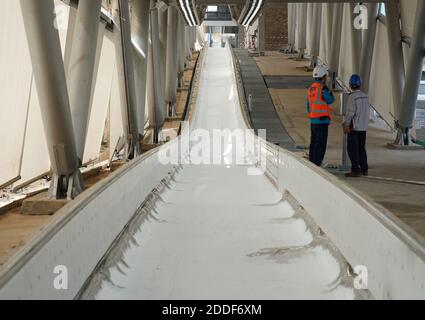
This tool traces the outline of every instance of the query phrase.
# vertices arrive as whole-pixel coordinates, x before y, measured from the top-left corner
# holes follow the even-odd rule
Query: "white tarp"
[[[35,83],[33,82],[31,94],[27,127],[23,152],[23,159],[21,173],[21,179],[16,184],[21,185],[49,171],[50,169],[50,162],[45,137],[41,113],[39,103],[37,91],[35,87]]]
[[[319,59],[323,64],[327,65],[328,63],[329,52],[328,51],[329,45],[329,41],[331,41],[331,39],[329,39],[329,33],[330,33],[328,21],[328,6],[332,6],[334,4],[328,3],[323,3],[322,6],[321,32],[320,51],[319,55]]]
[[[354,73],[353,70],[352,40],[352,34],[351,30],[352,23],[350,13],[351,8],[349,4],[344,4],[343,25],[342,27],[341,42],[340,63],[339,68],[339,76],[342,81],[348,86],[350,76]]]
[[[120,137],[123,136],[124,131],[123,130],[122,112],[121,105],[121,101],[119,83],[119,78],[117,65],[115,63],[114,70],[113,79],[110,100],[110,108],[109,112],[110,116],[110,158],[112,158],[115,148]]]
[[[98,159],[105,125],[106,116],[108,108],[114,68],[115,64],[115,48],[114,44],[109,37],[104,36],[105,30],[105,25],[101,24],[102,31],[98,35],[102,37],[99,47],[101,51],[100,55],[99,66],[95,83],[95,87],[93,97],[90,117],[83,161],[85,163]]]
[[[0,83],[0,95],[1,99],[0,108],[0,148],[1,152],[0,169],[0,186],[19,176],[22,149],[31,83],[32,71],[22,16],[19,1],[3,1],[2,6],[3,14],[0,20],[0,68],[1,72]]]
[[[394,121],[394,106],[391,92],[392,90],[391,84],[390,61],[386,26],[382,23],[378,22],[376,36],[373,61],[372,64],[371,75],[369,89],[370,102],[389,125],[393,125]]]

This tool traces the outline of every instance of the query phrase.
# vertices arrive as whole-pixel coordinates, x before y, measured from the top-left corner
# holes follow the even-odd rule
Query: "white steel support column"
[[[76,7],[71,5],[69,9],[69,13],[67,29],[67,34],[66,38],[65,51],[63,55],[64,56],[64,60],[65,72],[67,78],[68,76],[69,66],[71,53],[72,45],[74,38],[74,34],[77,17],[77,9]]]
[[[394,0],[385,2],[386,8],[386,21],[387,35],[389,47],[390,67],[391,75],[392,93],[394,104],[394,114],[397,128],[401,112],[403,92],[405,85],[405,71],[402,41],[402,35],[400,26],[400,9],[398,0]],[[399,132],[396,139],[396,143],[399,144],[402,139],[402,134]]]
[[[165,93],[166,91],[165,100],[167,107],[168,117],[175,117],[176,115],[177,88],[178,58],[178,36],[176,31],[178,28],[178,12],[176,7],[170,6],[168,9],[168,35],[167,40],[166,63],[166,76]]]
[[[295,51],[295,46],[296,30],[297,8],[297,4],[293,3],[288,3],[288,46],[286,50],[284,50],[288,53],[294,53]]]
[[[322,5],[317,3],[310,4],[312,8],[312,17],[310,25],[311,29],[310,30],[310,42],[311,40],[310,46],[311,50],[310,54],[312,57],[312,67],[315,67],[317,64],[317,59],[319,55],[320,48],[321,28]]]
[[[131,37],[128,0],[115,0],[114,5],[117,8],[113,11],[120,15],[114,17],[120,28],[117,38],[116,48],[117,52],[117,60],[120,82],[120,91],[122,103],[123,120],[123,124],[126,142],[125,159],[131,159],[141,154],[140,143],[140,138],[138,126],[136,93],[135,82]]]
[[[355,23],[352,23],[355,21],[356,17],[355,11],[356,7],[359,4],[352,3],[348,3],[350,4],[344,4],[350,7],[351,34],[352,57],[352,65],[353,73],[358,74],[360,73],[360,64],[362,45],[362,29],[356,27]]]
[[[341,44],[342,25],[343,19],[343,13],[344,3],[333,3],[332,29],[331,46],[329,65],[329,69],[331,74],[332,83],[332,87],[335,88],[335,82],[339,69],[340,52]]]
[[[367,13],[368,19],[368,28],[364,31],[364,35],[362,47],[360,67],[360,74],[362,78],[363,85],[362,86],[364,92],[369,93],[369,86],[371,69],[373,56],[374,52],[374,48],[376,33],[377,22],[379,6],[379,3],[368,3],[368,9]]]
[[[178,24],[178,28],[176,34],[178,41],[178,88],[182,89],[184,85],[183,83],[183,79],[185,68],[186,57],[185,50],[185,37],[184,33],[185,23],[182,16],[179,14]]]
[[[407,67],[406,78],[406,82],[403,95],[399,124],[404,133],[404,144],[409,144],[409,139],[410,139],[408,131],[413,127],[413,123],[416,115],[416,106],[419,87],[422,75],[422,71],[424,63],[425,53],[425,25],[424,21],[425,17],[425,1],[418,1],[416,13],[415,24]]]
[[[139,134],[141,136],[144,134],[145,118],[146,101],[147,73],[149,42],[149,30],[150,8],[150,0],[140,0],[132,2],[132,7],[134,19],[133,18],[132,29],[133,31],[132,40],[137,49],[137,55],[134,60],[135,66],[136,100],[137,98],[137,114]]]
[[[266,33],[265,28],[265,17],[264,13],[261,13],[258,19],[258,50],[261,56],[265,54],[265,37]]]
[[[323,3],[322,6],[326,13],[326,19],[325,23],[326,27],[324,31],[326,32],[325,36],[324,37],[325,41],[326,53],[326,60],[329,65],[329,63],[331,58],[332,44],[332,30],[333,16],[333,12],[334,6],[333,8],[333,3]]]
[[[49,197],[56,199],[67,197],[69,200],[79,194],[83,188],[83,182],[79,167],[74,135],[64,67],[58,30],[54,26],[54,0],[37,1],[31,0],[20,0],[24,22],[33,68],[34,76],[42,114],[45,134],[50,158],[53,176],[49,192]]]
[[[307,3],[298,3],[297,6],[297,24],[296,31],[297,29],[296,44],[296,48],[299,52],[299,58],[303,60],[305,52],[306,46],[306,39],[307,17]]]
[[[147,75],[146,88],[146,99],[145,99],[147,110],[147,115],[150,126],[154,128],[155,121],[155,93],[153,63],[153,55],[152,42],[150,41],[148,45],[147,60],[147,72],[146,77]],[[153,136],[152,143],[153,143],[155,139]]]
[[[190,26],[186,25],[185,28],[185,42],[186,58],[189,59],[190,59],[192,54],[191,47],[191,43],[190,45],[191,40],[190,33]]]
[[[68,74],[68,84],[69,96],[77,153],[81,166],[84,153],[86,140],[91,106],[91,99],[94,74],[96,74],[96,64],[95,64],[99,30],[99,25],[101,4],[101,0],[80,0],[78,6],[75,27],[70,56]]]
[[[151,32],[152,50],[151,54],[152,60],[151,68],[150,72],[152,77],[152,82],[154,94],[154,106],[152,109],[153,113],[150,119],[150,123],[153,128],[154,132],[153,143],[159,143],[159,135],[164,123],[164,101],[163,78],[163,73],[164,65],[162,59],[163,55],[161,51],[162,48],[160,39],[159,22],[159,16],[160,14],[156,8],[151,8]]]
[[[168,27],[168,8],[162,8],[158,10],[159,35],[161,50],[161,58],[162,64],[161,62],[162,70],[161,68],[162,76],[161,75],[162,82],[163,98],[165,98],[165,89],[166,77],[165,72],[166,74],[167,52]],[[165,99],[163,103],[165,109]]]

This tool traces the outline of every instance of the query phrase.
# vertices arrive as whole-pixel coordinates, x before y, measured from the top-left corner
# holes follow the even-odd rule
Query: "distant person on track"
[[[350,87],[352,91],[348,97],[347,106],[347,111],[343,125],[344,131],[348,135],[347,142],[347,147],[349,156],[352,163],[352,168],[350,173],[346,174],[346,177],[360,177],[363,175],[368,175],[368,161],[366,147],[366,138],[370,115],[370,105],[368,97],[365,93],[361,91],[361,87],[362,83],[359,75],[353,74],[350,79]]]
[[[326,67],[319,65],[314,69],[313,74],[314,82],[308,90],[307,110],[311,125],[311,141],[309,155],[310,161],[318,166],[322,165],[326,152],[327,146],[329,125],[331,124],[331,114],[333,110],[331,106],[335,101],[332,91],[326,86],[326,82],[328,74]]]

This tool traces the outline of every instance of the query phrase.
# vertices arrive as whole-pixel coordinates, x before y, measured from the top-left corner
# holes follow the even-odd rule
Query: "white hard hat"
[[[314,69],[313,74],[313,78],[323,78],[324,76],[328,76],[328,71],[326,67],[322,65],[319,65]]]

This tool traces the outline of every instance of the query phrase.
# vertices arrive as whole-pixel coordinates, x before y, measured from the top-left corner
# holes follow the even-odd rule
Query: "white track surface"
[[[319,246],[309,246],[314,239],[304,220],[294,214],[294,210],[289,203],[280,201],[282,196],[264,175],[247,175],[247,166],[225,166],[185,165],[158,202],[154,213],[142,225],[115,266],[101,272],[108,275],[94,290],[94,298],[101,299],[283,299],[288,298],[351,299],[355,297],[354,289],[339,285],[340,265],[329,249]],[[208,49],[201,80],[195,127],[204,128],[208,130],[244,128],[239,123],[236,94],[228,49],[214,48]],[[302,250],[286,250],[300,246]]]

